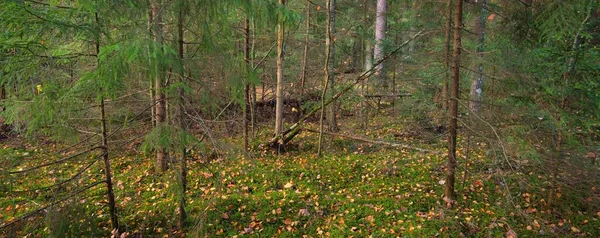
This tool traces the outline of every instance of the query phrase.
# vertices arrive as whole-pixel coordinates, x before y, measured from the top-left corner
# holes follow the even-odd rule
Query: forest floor
[[[326,153],[320,159],[315,156],[318,134],[303,133],[293,141],[293,147],[281,155],[266,151],[245,159],[238,150],[225,149],[223,153],[212,157],[194,153],[189,163],[187,203],[189,218],[185,233],[177,228],[177,190],[176,167],[160,177],[154,174],[152,160],[140,153],[126,152],[111,154],[116,198],[120,223],[130,235],[140,234],[146,237],[214,236],[239,237],[385,237],[407,236],[412,237],[457,237],[462,236],[491,237],[579,236],[596,237],[600,236],[600,210],[588,204],[575,202],[565,194],[550,208],[546,207],[547,175],[535,171],[535,164],[519,170],[508,169],[486,157],[484,145],[470,149],[469,163],[464,164],[465,148],[459,148],[459,170],[456,186],[458,197],[451,209],[442,198],[445,179],[445,134],[435,134],[425,141],[419,135],[401,131],[401,124],[379,120],[365,137],[389,140],[441,153],[424,153],[406,149],[385,148],[341,138],[325,137]],[[0,196],[0,224],[7,223],[96,181],[102,181],[102,165],[96,156],[88,156],[57,166],[50,166],[25,174],[9,175],[7,169],[2,169],[0,191],[7,196]],[[107,236],[110,226],[104,185],[100,184],[53,208],[44,209],[43,216],[33,216],[0,231],[0,236],[23,236],[30,232],[34,236]],[[49,162],[73,153],[57,154],[52,145],[16,147],[5,145],[0,151],[2,167],[16,171]],[[92,166],[76,178],[65,183],[60,189],[43,187],[69,179],[87,166]],[[240,144],[239,138],[214,143],[221,148]],[[256,136],[264,141],[270,132],[264,131]]]

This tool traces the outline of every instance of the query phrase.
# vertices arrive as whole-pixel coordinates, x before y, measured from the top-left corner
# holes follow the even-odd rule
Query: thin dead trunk
[[[109,153],[108,140],[108,134],[107,130],[105,102],[103,95],[100,100],[101,120],[101,133],[103,156],[104,168],[105,176],[105,180],[107,187],[107,193],[108,203],[112,229],[119,231],[119,224],[116,209],[115,197],[113,191],[112,176]],[[100,67],[100,64],[98,56],[100,52],[100,37],[98,36],[95,43],[95,47],[97,62],[97,67]],[[100,25],[99,24],[99,17],[96,11],[95,18],[96,24]],[[101,89],[101,94],[103,93]]]
[[[333,95],[334,81],[334,44],[333,39],[335,32],[334,23],[335,25],[335,0],[327,0],[327,18],[326,41],[326,57],[324,70],[325,72],[324,84],[321,97],[321,107],[325,109],[325,99],[328,95],[327,91],[329,90],[329,94]],[[336,131],[337,127],[335,117],[335,103],[331,103],[327,108],[327,113],[328,127],[329,131]],[[322,144],[325,110],[321,110],[320,121],[320,130],[317,156],[321,156],[322,152]]]
[[[179,229],[183,229],[185,226],[185,222],[187,215],[185,208],[186,204],[187,178],[187,153],[186,149],[187,145],[186,134],[187,130],[186,126],[185,103],[185,94],[183,86],[185,83],[184,49],[184,35],[183,24],[184,18],[183,7],[183,3],[179,6],[178,29],[178,54],[181,65],[179,70],[180,82],[181,84],[178,89],[179,98],[178,107],[178,114],[179,127],[181,135],[181,145],[180,151],[181,155],[180,168],[180,175],[181,191],[180,193],[178,210],[179,216]]]
[[[452,13],[452,0],[447,0],[446,7],[446,15],[445,28],[444,37],[445,41],[444,46],[444,58],[443,60],[446,70],[442,91],[442,107],[444,110],[448,110],[448,95],[450,76],[450,38],[452,21],[451,17]]]
[[[151,123],[153,128],[156,127],[156,113],[155,109],[156,107],[156,103],[155,99],[156,97],[154,83],[154,79],[150,84],[150,99],[151,105],[155,105],[151,107]],[[153,34],[153,25],[154,27],[153,20],[153,13],[152,8],[148,10],[148,23],[147,30],[150,36],[154,35]]]
[[[253,139],[255,137],[256,127],[256,113],[257,97],[256,84],[252,84],[252,94],[251,115],[251,125],[252,135]],[[256,27],[254,19],[252,22],[252,38],[251,36],[252,41],[250,59],[250,63],[254,71],[255,48],[256,50]]]
[[[306,81],[307,67],[307,63],[309,46],[310,24],[311,2],[307,0],[306,13],[306,23],[305,42],[303,58],[301,77],[301,84],[300,97],[298,98],[302,99],[304,95],[305,85]],[[299,107],[298,112],[298,119],[301,114],[302,110],[301,111]]]
[[[335,27],[335,22],[336,0],[329,0],[327,5],[328,11],[326,45],[328,53],[325,67],[327,84],[327,88],[326,97],[328,98],[332,97],[335,93],[335,69],[334,71],[335,63],[335,36],[336,32]],[[333,132],[338,131],[338,128],[336,116],[336,108],[337,106],[335,102],[332,102],[327,108],[327,113],[326,117],[328,126],[328,130]]]
[[[455,4],[455,14],[454,37],[453,60],[453,77],[450,102],[449,115],[449,127],[448,150],[446,186],[444,196],[449,199],[454,199],[455,195],[454,190],[455,181],[456,159],[457,124],[458,110],[459,87],[460,73],[461,36],[462,16],[463,4],[463,0],[457,0]]]
[[[249,115],[250,103],[250,82],[248,75],[244,87],[244,100],[245,104],[243,108],[244,132],[243,139],[244,140],[243,144],[245,152],[248,152],[249,144],[249,125],[251,120],[251,116]],[[251,68],[250,61],[250,42],[251,44],[250,37],[250,21],[247,15],[244,22],[244,59],[246,64],[246,68],[248,72]]]
[[[360,85],[361,102],[360,103],[360,113],[361,125],[362,129],[366,130],[368,126],[368,110],[365,96],[368,92],[368,82],[367,84],[368,78],[367,80],[362,81]],[[372,68],[373,62],[373,50],[372,45],[370,40],[366,40],[364,43],[364,68],[363,72],[365,72]],[[369,7],[368,0],[363,0],[364,8],[363,19],[363,24],[368,25],[367,19]]]

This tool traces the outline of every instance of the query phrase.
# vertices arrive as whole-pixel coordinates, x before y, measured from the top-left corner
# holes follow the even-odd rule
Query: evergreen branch
[[[3,224],[0,226],[0,230],[11,226],[32,216],[45,210],[50,207],[61,203],[69,199],[98,185],[102,183],[103,183],[107,182],[103,180],[102,181],[98,181],[89,185],[88,185],[81,189],[57,201],[52,202],[49,204],[41,208],[35,210],[22,216],[7,223]]]

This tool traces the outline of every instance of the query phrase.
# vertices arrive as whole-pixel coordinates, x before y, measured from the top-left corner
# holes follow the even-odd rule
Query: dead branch
[[[29,172],[38,169],[52,165],[57,164],[73,159],[82,155],[98,149],[105,148],[102,146],[96,146],[87,150],[55,161],[48,163],[40,165],[25,169],[16,171],[10,171],[9,174],[16,174]]]
[[[402,144],[386,141],[373,140],[371,139],[361,137],[352,135],[347,135],[336,133],[331,132],[323,131],[323,134],[339,137],[351,139],[372,144],[376,144],[390,147],[406,149],[418,151],[422,153],[439,154],[437,155],[442,154],[439,152],[420,148],[411,146],[410,145]],[[304,128],[300,130],[315,133],[319,133],[319,131],[317,130]]]
[[[52,202],[49,204],[41,208],[35,210],[22,216],[7,223],[3,224],[0,226],[0,230],[4,229],[11,226],[16,223],[24,220],[36,214],[45,210],[50,207],[63,202],[79,194],[100,184],[105,182],[103,179],[102,181],[98,181],[89,185],[88,185],[81,189],[59,200]]]

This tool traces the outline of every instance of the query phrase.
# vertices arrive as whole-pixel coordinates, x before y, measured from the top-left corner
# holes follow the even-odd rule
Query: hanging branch
[[[368,78],[374,74],[376,70],[376,67],[387,60],[393,55],[399,52],[403,48],[408,45],[411,41],[423,35],[423,31],[421,30],[414,35],[409,39],[396,48],[390,53],[381,59],[374,63],[372,67],[355,78],[354,82],[344,88],[336,94],[331,98],[326,101],[323,105],[319,105],[314,108],[308,113],[306,114],[295,123],[282,133],[276,135],[266,143],[266,146],[272,148],[277,148],[280,146],[285,144],[293,139],[300,131],[300,127],[304,121],[323,108],[335,101],[347,92],[351,90],[354,86]]]
[[[103,181],[98,181],[87,186],[63,198],[57,201],[52,202],[49,204],[22,216],[7,223],[0,226],[0,230],[4,229],[13,225],[14,224],[24,220],[36,214],[45,210],[50,207],[58,204],[63,202],[67,200],[100,184],[105,183],[104,179]]]
[[[71,178],[59,182],[48,186],[38,188],[25,190],[15,190],[10,192],[18,193],[22,193],[35,191],[36,193],[40,191],[46,191],[51,189],[55,187],[59,187],[65,184],[74,180],[79,177],[86,171],[94,164],[99,160],[95,159],[84,167],[84,168],[80,170],[74,175],[70,177]]]
[[[13,174],[26,173],[35,170],[45,167],[60,163],[73,159],[82,155],[90,152],[97,149],[101,149],[105,147],[102,146],[95,146],[85,151],[66,157],[52,162],[32,167],[27,169],[16,171],[10,171],[9,174]]]

